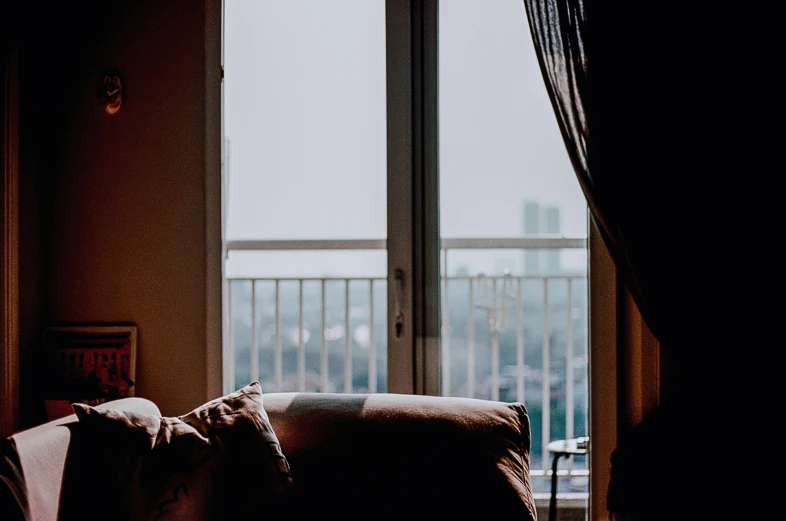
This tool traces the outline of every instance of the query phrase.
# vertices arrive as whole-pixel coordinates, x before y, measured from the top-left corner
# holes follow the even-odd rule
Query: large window
[[[267,391],[362,392],[412,392],[525,402],[533,419],[532,476],[546,478],[550,460],[544,446],[553,439],[588,435],[588,363],[587,208],[564,148],[539,70],[522,0],[415,2],[396,0],[225,1],[224,83],[225,177],[228,187],[227,223],[228,339],[224,385],[228,391],[258,378]],[[587,492],[587,462],[575,457],[559,489]],[[537,492],[547,492],[548,480],[533,480]]]

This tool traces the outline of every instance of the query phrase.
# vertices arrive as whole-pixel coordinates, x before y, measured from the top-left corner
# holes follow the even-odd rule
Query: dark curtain
[[[589,207],[607,245],[646,322],[666,350],[676,343],[684,344],[696,323],[698,289],[708,281],[699,275],[707,267],[706,233],[716,234],[718,215],[701,215],[700,206],[711,212],[704,203],[716,172],[712,171],[713,156],[702,157],[697,148],[710,129],[702,128],[701,105],[706,102],[691,92],[680,69],[691,49],[681,49],[674,60],[670,54],[671,25],[664,23],[660,31],[647,31],[654,23],[645,11],[627,8],[616,14],[607,2],[606,8],[588,7],[585,0],[524,0],[543,75],[566,146]],[[685,112],[687,98],[693,106],[691,112]],[[701,59],[698,52],[691,60]]]
[[[761,308],[751,289],[765,283],[750,268],[767,266],[766,254],[748,242],[761,231],[772,229],[771,210],[764,202],[772,173],[748,147],[748,134],[758,129],[750,115],[758,97],[768,97],[739,87],[764,83],[750,60],[750,37],[741,30],[745,9],[723,10],[706,4],[568,0],[523,0],[542,73],[567,150],[592,215],[622,277],[669,363],[659,406],[635,428],[618,434],[618,447],[612,456],[612,479],[607,500],[609,511],[620,519],[674,519],[694,508],[705,520],[712,503],[684,501],[695,496],[707,479],[697,479],[692,466],[701,466],[701,474],[712,473],[713,454],[723,454],[740,445],[730,439],[732,403],[724,401],[731,386],[745,385],[737,378],[749,357],[739,353],[769,346],[755,341],[761,321],[749,321]]]

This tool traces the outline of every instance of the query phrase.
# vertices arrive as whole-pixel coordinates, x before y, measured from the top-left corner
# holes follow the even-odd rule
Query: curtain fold
[[[593,84],[604,78],[595,75],[598,69],[592,69],[592,77],[588,63],[591,43],[587,30],[585,2],[581,0],[525,0],[531,34],[537,51],[542,75],[570,158],[591,213],[612,256],[646,321],[658,336],[659,330],[657,313],[649,311],[649,303],[643,294],[625,240],[625,217],[620,215],[619,200],[616,196],[624,194],[624,185],[616,179],[617,172],[609,170],[609,165],[598,166],[606,150],[599,150],[596,141],[605,139],[602,118],[591,117],[592,111],[608,111],[611,107],[599,106],[601,93],[593,94]],[[627,132],[636,132],[636,127],[625,127]],[[631,106],[629,110],[637,110],[637,106]]]
[[[670,10],[645,3],[629,3],[617,1],[591,2],[584,0],[524,0],[531,32],[546,87],[571,161],[592,215],[611,254],[645,321],[664,349],[681,358],[707,358],[710,339],[724,339],[722,329],[697,329],[700,320],[719,325],[738,316],[739,302],[706,300],[705,295],[723,295],[713,274],[741,259],[733,250],[721,251],[729,230],[721,214],[727,203],[724,198],[736,196],[742,185],[724,182],[718,177],[734,154],[724,111],[718,108],[727,107],[730,81],[718,71],[732,70],[723,50],[713,52],[715,42],[705,27],[713,24],[712,18],[700,22],[685,8]]]
[[[629,433],[618,433],[618,447],[613,454],[608,497],[608,510],[619,519],[674,519],[675,496],[695,492],[700,485],[677,468],[695,455],[688,440],[706,435],[722,405],[716,393],[727,381],[736,363],[718,350],[745,345],[752,328],[742,325],[750,313],[751,301],[739,298],[747,283],[731,276],[747,265],[744,248],[729,245],[730,221],[756,226],[755,205],[744,199],[762,173],[735,163],[751,159],[740,152],[738,127],[729,126],[734,83],[756,77],[746,70],[745,55],[726,46],[732,25],[717,23],[722,10],[635,2],[576,0],[524,0],[530,29],[545,84],[572,164],[594,220],[643,318],[669,359],[669,382],[664,382],[660,404]],[[730,182],[720,174],[730,170],[737,176]]]

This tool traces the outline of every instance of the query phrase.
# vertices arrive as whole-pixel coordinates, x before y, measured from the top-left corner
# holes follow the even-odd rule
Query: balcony
[[[441,395],[526,403],[532,422],[531,476],[538,509],[547,509],[551,474],[551,457],[545,445],[552,440],[587,435],[588,386],[587,285],[586,269],[573,273],[560,269],[558,261],[534,273],[527,269],[527,255],[555,260],[563,250],[586,250],[586,238],[540,237],[536,238],[443,239],[441,246],[441,298],[442,320],[441,365]],[[258,277],[228,276],[228,343],[224,358],[225,379],[236,387],[258,379],[266,392],[288,391],[381,393],[387,391],[387,280],[386,276]],[[560,461],[559,476],[559,519],[583,519],[587,508],[589,472],[585,455]],[[229,241],[227,248],[231,252],[312,251],[385,251],[385,240],[297,240],[293,241]],[[523,274],[506,270],[488,273],[474,272],[466,268],[451,269],[451,260],[466,251],[491,253],[497,250],[510,250],[524,259]]]

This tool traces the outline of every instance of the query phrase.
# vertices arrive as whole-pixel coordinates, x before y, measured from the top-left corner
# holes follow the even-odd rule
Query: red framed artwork
[[[51,363],[47,396],[47,408],[60,407],[62,413],[50,412],[49,416],[61,417],[64,413],[71,414],[70,404],[75,402],[86,403],[93,405],[134,395],[136,374],[136,361],[137,327],[133,325],[69,325],[48,327],[45,332],[45,341]]]

